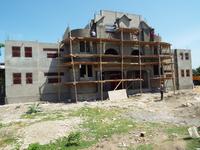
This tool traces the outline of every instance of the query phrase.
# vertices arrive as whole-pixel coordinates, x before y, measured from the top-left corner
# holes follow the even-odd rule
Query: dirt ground
[[[34,119],[24,119],[22,116],[27,110],[30,104],[15,104],[0,106],[0,124],[10,125],[4,128],[0,129],[0,136],[2,136],[9,131],[16,137],[20,139],[17,140],[21,147],[21,149],[25,148],[31,143],[38,142],[42,144],[48,143],[53,140],[66,135],[73,130],[77,129],[79,125],[82,121],[81,118],[70,118],[66,117],[70,110],[74,110],[85,106],[92,107],[98,107],[106,109],[113,108],[118,108],[128,110],[124,115],[124,117],[129,117],[135,120],[140,121],[146,121],[157,122],[172,123],[178,125],[196,126],[200,126],[200,89],[199,87],[192,90],[186,90],[176,91],[176,93],[170,92],[164,94],[164,100],[160,101],[160,93],[145,93],[141,95],[136,95],[132,96],[125,100],[121,100],[89,102],[81,102],[77,104],[58,104],[44,103],[40,105],[43,111],[50,114],[57,113],[61,111],[64,112],[64,118],[59,120],[53,119],[48,120],[43,118],[37,117]],[[113,136],[112,138],[101,141],[96,145],[89,149],[93,150],[100,149],[109,149],[113,150],[118,149],[122,149],[127,146],[127,142],[129,145],[133,145],[137,143],[143,143],[148,144],[148,140],[154,138],[153,135],[149,135],[149,138],[134,140],[138,138],[132,138],[135,136],[137,137],[137,133],[131,133],[126,134],[126,136]],[[170,144],[170,149],[183,149],[185,142],[177,140],[174,141],[175,144]],[[164,145],[158,145],[153,149],[160,150],[162,146],[162,150],[169,149],[169,144],[165,143]],[[154,140],[164,140],[167,138],[163,135],[159,131],[159,130],[155,133],[159,138]],[[12,148],[8,145],[3,148],[8,150]]]

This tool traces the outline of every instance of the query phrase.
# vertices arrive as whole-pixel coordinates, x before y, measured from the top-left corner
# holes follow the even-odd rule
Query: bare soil
[[[160,93],[145,93],[141,95],[136,95],[132,96],[125,100],[117,100],[109,101],[111,100],[92,102],[82,102],[75,104],[58,104],[44,103],[40,105],[43,111],[43,112],[50,113],[58,111],[63,111],[66,116],[71,110],[75,110],[82,107],[86,106],[91,107],[98,107],[106,109],[114,108],[118,108],[122,109],[127,110],[123,117],[128,117],[138,121],[143,121],[171,123],[177,125],[200,126],[200,90],[196,88],[193,90],[186,90],[178,91],[174,94],[173,92],[169,92],[164,94],[164,100],[160,101]],[[60,120],[42,120],[41,118],[31,119],[25,119],[21,117],[27,110],[31,103],[26,104],[15,104],[0,106],[0,123],[4,124],[8,127],[0,128],[0,136],[5,135],[8,131],[18,138],[17,142],[21,145],[21,149],[25,148],[31,143],[37,142],[43,144],[47,143],[60,137],[66,136],[70,132],[78,128],[80,123],[82,122],[82,118],[67,118]],[[115,135],[111,138],[102,140],[96,145],[90,148],[91,150],[106,149],[115,150],[119,149],[123,149],[129,146],[139,144],[148,144],[150,140],[154,140],[157,145],[153,148],[156,150],[169,150],[167,149],[174,150],[184,150],[185,145],[184,141],[175,138],[173,144],[169,144],[166,142],[164,144],[160,144],[159,140],[166,140],[165,135],[159,132],[159,130],[155,131],[154,135],[149,135],[142,139],[137,136],[137,133],[133,133],[131,132],[125,135]],[[11,149],[11,146],[7,145],[2,149]]]

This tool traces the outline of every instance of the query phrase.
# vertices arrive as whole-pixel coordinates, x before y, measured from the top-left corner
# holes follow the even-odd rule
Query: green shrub
[[[80,132],[72,132],[68,135],[67,140],[66,146],[76,146],[80,145],[81,137],[81,136]]]
[[[40,103],[36,104],[34,104],[28,107],[28,112],[27,110],[26,114],[31,114],[39,112],[41,112],[41,108],[39,107]]]
[[[30,144],[27,150],[41,150],[41,147],[39,143],[33,143],[35,144]]]
[[[3,126],[2,122],[1,124],[0,122],[0,128],[4,127]]]

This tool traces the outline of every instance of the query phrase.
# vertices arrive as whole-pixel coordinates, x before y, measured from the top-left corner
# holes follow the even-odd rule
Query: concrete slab
[[[116,100],[127,99],[128,97],[127,98],[127,93],[126,89],[120,89],[122,90],[108,91],[109,99],[112,100]]]

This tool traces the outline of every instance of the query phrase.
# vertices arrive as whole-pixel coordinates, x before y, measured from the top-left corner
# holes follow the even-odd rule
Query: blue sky
[[[145,20],[161,35],[163,40],[172,44],[172,48],[186,48],[192,50],[192,60],[193,68],[200,66],[200,7],[200,0],[126,0],[1,0],[0,15],[0,42],[3,42],[8,39],[13,40],[36,40],[44,42],[57,42],[62,36],[68,24],[72,28],[79,28],[84,27],[94,15],[94,13],[98,13],[100,9],[108,10],[119,11],[142,15]],[[3,53],[0,60],[3,61]]]

